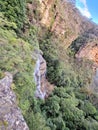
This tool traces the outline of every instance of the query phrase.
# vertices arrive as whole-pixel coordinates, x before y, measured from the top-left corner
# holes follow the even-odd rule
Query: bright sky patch
[[[91,20],[98,24],[98,0],[76,0],[76,5],[78,9],[79,9],[82,14],[88,18],[89,18],[93,19]]]

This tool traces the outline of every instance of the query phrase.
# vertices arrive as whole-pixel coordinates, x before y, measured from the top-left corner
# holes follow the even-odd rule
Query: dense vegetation
[[[4,16],[8,17],[6,18],[12,22],[15,22],[17,24],[18,28],[22,29],[23,27],[23,25],[26,19],[25,20],[26,14],[25,16],[26,12],[25,14],[26,10],[26,6],[25,8],[26,2],[25,0],[9,0],[11,1],[7,0],[6,1],[0,0],[0,13],[1,11],[4,15]]]
[[[47,72],[47,76],[49,81],[57,86],[54,91],[52,95],[47,99],[45,103],[41,104],[40,108],[47,121],[47,125],[53,130],[97,130],[98,126],[97,119],[98,114],[97,110],[90,101],[90,93],[93,93],[88,87],[90,83],[92,72],[90,72],[90,62],[85,60],[78,63],[78,61],[74,60],[74,56],[69,57],[65,54],[65,60],[64,62],[62,58],[59,58],[60,55],[66,51],[64,50],[60,51],[61,48],[58,49],[58,43],[53,41],[53,37],[52,39],[53,33],[51,37],[51,34],[48,38],[46,35],[46,40],[41,41],[40,44],[41,49],[44,51],[44,56],[48,64]],[[71,53],[68,49],[67,52],[69,51],[69,55]]]
[[[23,28],[25,24],[25,18],[28,17],[26,11],[26,0],[5,0],[7,1],[0,0],[0,12],[1,10],[0,17],[0,78],[4,77],[4,71],[8,71],[12,73],[14,78],[14,83],[12,84],[12,88],[15,92],[17,96],[17,101],[21,109],[25,119],[30,129],[31,130],[98,130],[98,106],[93,105],[94,101],[92,97],[93,93],[89,88],[89,85],[91,81],[92,76],[92,72],[90,68],[91,62],[84,60],[79,63],[78,61],[74,59],[74,54],[71,49],[67,50],[60,46],[59,42],[60,42],[58,38],[52,33],[46,29],[46,33],[43,38],[38,37],[37,32],[37,26],[33,25],[26,21],[28,26],[26,34],[23,34]],[[49,82],[55,85],[55,89],[47,99],[43,100],[37,99],[34,97],[35,87],[33,76],[35,64],[36,61],[32,58],[35,49],[39,50],[39,45],[42,52],[43,50],[44,57],[47,62],[47,78]],[[21,30],[21,39],[19,36],[20,32],[15,30]],[[84,36],[82,40],[86,39]],[[31,0],[27,2],[33,2]],[[74,49],[78,50],[78,47]],[[73,42],[76,43],[76,41]]]

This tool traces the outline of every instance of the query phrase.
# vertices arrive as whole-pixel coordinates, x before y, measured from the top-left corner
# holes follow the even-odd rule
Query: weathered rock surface
[[[93,63],[92,67],[94,72],[94,77],[93,75],[92,81],[89,87],[89,89],[91,92],[92,93],[97,93],[98,95],[98,44],[94,43],[95,42],[91,43],[90,42],[82,46],[76,55],[76,58],[80,58],[78,59],[85,58],[91,60]]]
[[[89,59],[94,61],[95,64],[94,65],[95,69],[98,64],[98,48],[95,42],[96,39],[97,36],[98,38],[98,27],[89,19],[84,16],[82,16],[78,9],[75,6],[75,0],[39,0],[39,3],[38,8],[35,8],[33,4],[29,3],[28,6],[28,8],[29,12],[33,12],[30,14],[29,21],[32,23],[33,20],[36,19],[38,27],[39,25],[41,29],[42,27],[42,32],[38,34],[45,37],[46,33],[46,30],[45,32],[43,31],[44,29],[48,30],[54,34],[54,37],[57,37],[60,41],[59,48],[60,48],[59,50],[63,52],[62,54],[60,51],[60,59],[61,58],[65,56],[61,56],[62,55],[64,54],[65,49],[72,44],[72,42],[76,40],[81,36],[81,48],[77,54],[76,58],[83,58],[85,57]],[[43,59],[39,56],[40,57],[38,61],[37,60],[37,65],[39,69],[39,73],[35,72],[36,74],[35,73],[37,80],[37,89],[38,91],[36,93],[37,97],[41,97],[38,95],[42,94],[44,98],[45,97],[47,89],[46,88],[47,85],[46,84],[45,75],[46,71],[45,62],[41,63],[41,59]],[[35,15],[37,15],[33,13],[36,11],[38,12],[38,18],[35,18]],[[85,38],[85,42],[84,44],[84,40]],[[91,43],[93,43],[94,41],[94,44]],[[42,70],[40,69],[43,68]]]
[[[61,45],[66,48],[70,45],[72,41],[73,41],[81,34],[90,29],[94,27],[95,25],[89,21],[86,17],[82,16],[78,10],[75,6],[75,1],[73,0],[57,0],[59,1],[53,0],[41,0],[39,9],[41,17],[39,22],[41,25],[46,27],[50,29],[62,42],[62,44]]]
[[[77,39],[80,35],[83,35],[87,30],[89,34],[89,32],[92,31],[91,35],[91,36],[89,36],[88,35],[88,39],[94,35],[95,35],[98,34],[95,30],[96,28],[96,24],[95,24],[87,18],[84,15],[83,17],[77,8],[76,8],[75,4],[75,0],[38,0],[39,2],[38,7],[37,4],[33,5],[35,4],[28,3],[28,5],[27,7],[30,13],[28,14],[29,18],[29,21],[34,24],[35,24],[34,20],[35,22],[36,20],[36,24],[43,30],[43,28],[50,30],[60,41],[61,45],[60,43],[59,46],[65,48],[65,49],[69,46],[70,46],[73,41]],[[41,36],[46,34],[46,32],[42,31],[44,32],[39,32],[39,36],[40,34]],[[38,16],[36,19],[35,15],[37,14],[33,12],[38,12]],[[96,32],[96,34],[94,33]],[[93,37],[92,39],[94,39]]]
[[[52,91],[54,87],[52,86],[54,85],[52,85],[47,81],[46,76],[47,67],[45,59],[43,58],[41,54],[38,54],[38,59],[36,63],[36,66],[34,74],[36,84],[37,88],[35,94],[36,97],[43,99],[47,97]]]
[[[4,78],[0,80],[0,130],[29,130],[29,129],[22,115],[21,111],[18,107],[16,103],[16,97],[15,93],[11,90],[11,85],[13,81],[13,78],[11,74],[7,72],[6,71],[5,76]]]
[[[95,70],[98,66],[98,44],[90,43],[86,44],[85,46],[81,47],[81,48],[77,54],[76,55],[77,58],[86,58],[94,62],[94,66],[92,67],[95,67]]]

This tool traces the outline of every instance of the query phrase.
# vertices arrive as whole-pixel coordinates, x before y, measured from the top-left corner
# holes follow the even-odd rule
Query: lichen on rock
[[[29,129],[22,115],[21,111],[17,105],[16,102],[16,97],[15,93],[11,90],[11,85],[13,81],[13,77],[11,73],[7,72],[6,71],[5,76],[4,78],[0,80],[0,130],[29,130]]]

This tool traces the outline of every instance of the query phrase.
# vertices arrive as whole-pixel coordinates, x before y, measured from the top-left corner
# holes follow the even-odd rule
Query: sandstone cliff
[[[63,94],[62,91],[59,96],[63,96],[67,98],[71,97],[72,98],[78,95],[72,91],[76,90],[78,94],[77,88],[83,87],[84,83],[86,87],[86,82],[90,84],[90,80],[89,75],[87,78],[86,72],[79,75],[80,70],[79,66],[72,68],[75,63],[68,61],[70,59],[66,53],[66,49],[70,46],[75,49],[76,54],[74,58],[85,58],[90,60],[94,62],[93,67],[97,70],[98,66],[98,28],[95,24],[85,17],[81,15],[77,8],[75,6],[75,1],[73,0],[67,1],[69,0],[34,0],[27,3],[27,17],[29,22],[25,23],[22,32],[21,37],[22,39],[19,38],[20,32],[17,37],[17,34],[12,30],[16,30],[16,28],[12,29],[13,28],[13,24],[7,21],[4,22],[4,18],[0,17],[2,22],[2,28],[0,32],[0,41],[1,46],[0,59],[1,57],[0,64],[1,62],[0,68],[2,72],[7,71],[15,73],[14,78],[15,85],[17,89],[17,93],[19,97],[19,103],[21,110],[18,108],[16,101],[16,96],[11,87],[12,81],[13,83],[13,78],[11,74],[7,72],[4,78],[0,80],[0,129],[3,130],[5,129],[10,130],[27,130],[29,129],[22,115],[21,109],[27,122],[30,128],[30,129],[35,128],[34,130],[39,127],[40,130],[41,121],[43,121],[41,115],[37,113],[42,110],[34,101],[35,96],[38,98],[44,99],[48,97],[54,89],[54,85],[51,85],[48,81],[46,77],[47,73],[47,64],[50,69],[49,78],[52,78],[52,82],[63,90],[62,85],[65,89],[65,86],[70,88],[73,87],[71,91],[69,90],[68,94],[66,95],[67,90],[65,90]],[[36,48],[39,50],[38,40],[40,44],[45,39],[46,47],[43,42],[44,49],[43,50],[43,56],[38,51],[37,56],[36,65],[35,64],[35,60],[32,60],[32,52]],[[98,71],[96,71],[94,78],[90,87],[96,92],[98,87]],[[35,28],[39,28],[38,34],[35,34]],[[54,107],[58,108],[58,112],[61,106],[60,107],[54,103]],[[45,59],[44,51],[47,51],[47,58]],[[58,99],[56,95],[53,100]],[[51,116],[54,111],[49,113]],[[35,83],[33,82],[33,78],[35,78]],[[48,43],[51,43],[51,45],[47,46]],[[34,71],[34,77],[32,76]],[[46,109],[45,113],[46,115],[47,111]],[[13,34],[11,36],[10,32]],[[86,67],[84,67],[84,72]],[[34,87],[36,83],[36,88]],[[59,88],[58,90],[57,94],[59,92]],[[73,102],[68,102],[69,104]],[[79,67],[79,71],[77,71]],[[41,105],[44,106],[44,104]]]
[[[98,28],[95,23],[94,23],[87,18],[81,15],[81,14],[77,8],[75,6],[75,1],[63,0],[39,0],[39,2],[38,4],[32,3],[31,5],[29,2],[27,7],[29,11],[28,16],[29,16],[29,20],[30,22],[39,26],[43,31],[45,27],[46,28],[51,32],[59,39],[61,43],[58,45],[66,49],[67,48],[71,45],[73,41],[77,39],[79,37],[85,35],[86,32],[91,35],[88,36],[88,41],[90,36],[93,41],[96,38],[91,36],[93,33],[94,31],[94,35],[98,36],[98,34],[96,30],[96,28]],[[39,32],[39,35],[44,35],[48,32],[46,30],[44,31]],[[83,41],[81,47],[85,42],[85,44],[89,42],[87,41]]]
[[[29,14],[29,19],[31,23],[35,24],[40,27],[42,31],[39,32],[39,37],[41,37],[41,35],[45,36],[47,32],[47,30],[51,32],[54,36],[55,34],[54,42],[56,38],[60,40],[58,41],[61,42],[57,45],[58,47],[59,59],[64,60],[65,60],[65,49],[72,45],[74,42],[74,47],[71,48],[77,48],[76,46],[78,46],[78,48],[76,54],[76,58],[85,58],[90,60],[94,62],[94,63],[93,67],[96,68],[98,67],[98,45],[98,26],[87,18],[81,15],[81,14],[77,8],[75,6],[75,1],[62,0],[39,0],[39,2],[38,7],[36,3],[34,7],[34,5],[29,3],[27,7],[28,7],[29,11],[33,13]],[[42,83],[40,83],[42,87],[43,90],[43,87],[45,91],[47,85],[46,84],[44,85],[42,84],[46,82],[44,77],[45,77],[46,67],[46,61],[42,60],[42,58],[43,57],[39,56],[40,62],[39,60],[40,67],[44,68],[43,74],[44,76],[41,76]],[[34,17],[36,13],[35,12],[39,13],[38,14],[38,19],[35,17]],[[41,61],[41,60],[44,61],[42,66]],[[48,29],[44,31],[43,31],[44,29]]]
[[[77,58],[86,58],[93,61],[94,62],[94,66],[98,67],[98,44],[91,43],[89,44],[84,45],[86,46],[81,47],[81,48],[77,54],[76,55]]]
[[[64,1],[58,0],[43,0],[39,2],[41,3],[40,4],[39,9],[41,17],[39,21],[39,22],[41,25],[46,27],[50,29],[51,33],[52,32],[61,40],[62,44],[61,46],[65,47],[66,48],[80,35],[84,33],[86,31],[95,27],[95,24],[89,21],[89,19],[81,15],[80,13],[73,3],[72,3],[67,0],[62,0]]]

